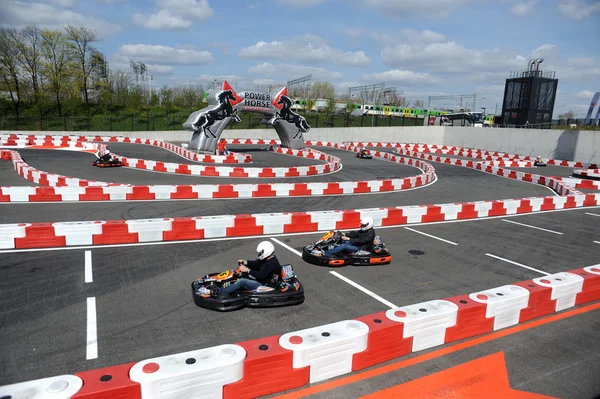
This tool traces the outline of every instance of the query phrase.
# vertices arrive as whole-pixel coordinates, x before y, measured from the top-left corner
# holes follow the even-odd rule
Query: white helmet
[[[269,241],[264,241],[260,243],[259,244],[256,249],[258,256],[259,259],[262,260],[266,259],[274,253],[275,249],[274,245]]]
[[[361,225],[360,229],[363,230],[367,230],[371,228],[373,228],[374,222],[372,218],[370,217],[364,217],[361,221]]]

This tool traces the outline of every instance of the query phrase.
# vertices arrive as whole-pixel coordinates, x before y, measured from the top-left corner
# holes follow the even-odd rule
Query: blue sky
[[[584,117],[593,93],[600,90],[600,0],[248,0],[36,0],[2,0],[1,26],[18,26],[33,24],[43,27],[59,28],[66,23],[86,26],[97,30],[100,39],[96,47],[107,55],[112,70],[129,70],[129,60],[143,61],[148,66],[153,77],[153,86],[188,84],[210,85],[214,79],[228,79],[236,89],[259,88],[312,74],[313,81],[330,81],[339,93],[345,93],[350,86],[380,83],[403,91],[410,100],[421,99],[427,104],[428,95],[477,93],[478,107],[485,106],[489,112],[501,105],[505,80],[510,71],[526,68],[528,58],[545,58],[542,68],[556,71],[560,81],[555,113],[571,110]],[[438,102],[439,106],[457,106],[446,102]]]

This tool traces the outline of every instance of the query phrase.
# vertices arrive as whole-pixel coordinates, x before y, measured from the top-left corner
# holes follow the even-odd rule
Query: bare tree
[[[312,85],[310,97],[316,99],[335,99],[335,88],[331,83],[327,82],[314,82]]]
[[[174,93],[173,89],[168,87],[169,86],[164,85],[160,90],[159,99],[160,97],[160,104],[164,106],[171,105],[172,105],[173,101]]]
[[[424,106],[424,101],[422,100],[418,99],[414,101],[413,106],[415,108],[417,108],[422,109]]]
[[[49,82],[50,90],[55,100],[59,115],[62,115],[62,109],[61,102],[64,90],[63,86],[68,84],[69,77],[68,75],[69,49],[65,35],[59,31],[53,31],[45,29],[41,31],[41,38],[42,50],[45,60],[42,69],[43,74]]]
[[[11,31],[13,35],[13,42],[16,46],[18,59],[22,67],[29,76],[33,93],[33,99],[40,117],[40,121],[43,114],[41,107],[41,100],[42,94],[40,78],[41,61],[42,57],[41,44],[41,36],[39,28],[35,26],[26,26],[21,32]]]
[[[68,40],[70,41],[73,54],[77,61],[78,77],[84,96],[85,104],[89,115],[88,79],[93,69],[91,64],[91,56],[94,50],[91,43],[98,41],[96,32],[88,28],[82,27],[77,28],[71,25],[67,25],[66,30]]]
[[[405,107],[409,106],[409,103],[405,96],[402,95],[397,93],[390,93],[388,97],[390,106],[401,107]]]
[[[19,118],[21,95],[21,90],[18,63],[18,51],[14,39],[17,35],[16,31],[3,28],[0,31],[0,75],[2,80],[0,81],[1,89],[9,92],[15,110],[16,118]]]
[[[574,119],[575,117],[576,116],[574,111],[570,110],[560,115],[559,116],[560,119]]]

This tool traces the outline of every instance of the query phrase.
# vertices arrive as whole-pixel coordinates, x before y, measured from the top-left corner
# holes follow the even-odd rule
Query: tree
[[[571,110],[570,110],[566,112],[560,115],[559,114],[559,119],[574,119],[575,117],[575,113]]]
[[[41,38],[42,50],[45,60],[42,68],[42,72],[49,84],[50,90],[55,100],[57,106],[58,114],[62,115],[61,101],[63,97],[63,86],[68,84],[69,76],[68,72],[69,54],[69,48],[66,38],[62,32],[45,29],[41,31]]]
[[[16,31],[3,28],[0,31],[0,75],[2,79],[0,82],[0,89],[3,91],[8,91],[15,110],[16,118],[19,118],[21,95],[21,90],[18,66],[18,51],[14,39],[17,35]]]
[[[407,107],[409,104],[405,96],[402,95],[397,93],[390,93],[388,99],[389,99],[389,103],[391,106],[400,107]]]
[[[334,114],[336,111],[336,102],[332,97],[328,102],[327,108],[326,110],[328,114]]]
[[[413,106],[414,108],[423,109],[424,105],[424,102],[421,100],[418,99],[414,101]]]
[[[164,106],[171,105],[172,105],[174,93],[172,89],[165,85],[160,89],[159,99],[160,97],[159,103]]]
[[[88,79],[93,69],[91,60],[94,49],[91,44],[92,43],[97,41],[97,36],[96,32],[90,29],[83,27],[78,28],[71,25],[67,25],[66,30],[68,40],[71,44],[71,48],[73,55],[77,61],[78,80],[84,96],[85,105],[89,115]]]
[[[312,84],[311,93],[311,98],[318,99],[335,99],[335,89],[331,83],[327,82],[316,82]]]
[[[41,108],[42,90],[40,82],[40,74],[42,53],[41,50],[41,36],[39,28],[35,26],[27,26],[21,32],[11,31],[13,35],[13,41],[17,49],[17,55],[19,62],[29,76],[33,93],[33,101],[38,111],[41,120],[43,113]]]

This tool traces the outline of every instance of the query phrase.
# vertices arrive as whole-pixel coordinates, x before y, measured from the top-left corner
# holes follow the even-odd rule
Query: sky
[[[67,23],[94,29],[98,34],[97,49],[106,55],[112,70],[130,71],[130,60],[146,63],[152,78],[151,86],[199,84],[209,88],[214,79],[227,79],[237,91],[259,88],[311,75],[313,81],[330,81],[339,93],[347,93],[349,87],[382,83],[403,93],[411,101],[421,99],[428,106],[428,96],[477,93],[477,108],[486,107],[486,113],[501,112],[505,80],[511,71],[524,70],[530,58],[544,58],[541,69],[555,71],[559,81],[554,118],[570,109],[584,118],[594,92],[600,91],[600,0],[236,0],[0,0],[0,26],[17,27],[34,24],[42,28],[59,29]],[[458,108],[458,102],[439,100],[431,103],[430,108]]]

